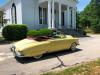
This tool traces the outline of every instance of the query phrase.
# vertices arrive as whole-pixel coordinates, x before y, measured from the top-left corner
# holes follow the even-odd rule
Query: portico
[[[39,3],[40,5],[39,6],[47,9],[47,15],[46,13],[47,17],[47,20],[44,20],[48,22],[47,23],[49,29],[61,29],[65,28],[74,29],[76,28],[76,7],[72,5],[69,5],[69,2],[64,0],[60,1],[62,0],[45,0],[47,1],[44,0]]]

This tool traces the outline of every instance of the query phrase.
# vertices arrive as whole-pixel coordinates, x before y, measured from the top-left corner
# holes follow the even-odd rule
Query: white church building
[[[4,18],[7,19],[7,24],[25,24],[27,25],[29,29],[38,29],[42,28],[57,29],[76,29],[76,8],[77,0],[10,0],[1,8],[4,12],[5,13]]]

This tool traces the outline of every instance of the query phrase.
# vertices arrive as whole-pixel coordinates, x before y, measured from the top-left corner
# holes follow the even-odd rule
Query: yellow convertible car
[[[16,57],[33,57],[37,59],[41,57],[43,54],[48,53],[59,51],[70,49],[70,50],[75,51],[76,50],[76,46],[80,44],[79,43],[78,38],[75,38],[69,35],[63,36],[64,35],[60,35],[58,38],[58,36],[53,38],[41,37],[43,39],[41,40],[31,38],[27,38],[17,42],[15,42],[11,48],[11,49]]]

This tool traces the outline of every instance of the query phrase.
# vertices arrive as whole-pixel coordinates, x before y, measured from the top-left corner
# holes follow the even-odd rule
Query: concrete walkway
[[[16,59],[14,58],[12,53],[9,48],[10,48],[10,45],[8,44],[2,44],[1,42],[0,49],[0,75],[16,75],[14,74],[19,75],[39,75],[37,74],[41,73],[54,69],[61,67],[66,67],[76,64],[83,62],[89,61],[93,59],[100,58],[100,35],[90,35],[90,37],[80,38],[80,45],[76,48],[78,48],[76,52],[66,51],[54,53],[49,54],[45,54],[41,59],[37,60],[36,60],[33,58]]]

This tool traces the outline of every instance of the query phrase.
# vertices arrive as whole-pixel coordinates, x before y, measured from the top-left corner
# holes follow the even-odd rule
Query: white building
[[[76,8],[77,0],[9,0],[8,3],[7,3],[1,8],[4,10],[5,14],[5,18],[8,19],[7,25],[8,24],[26,24],[29,28],[30,29],[38,29],[42,28],[57,29],[61,29],[65,28],[68,29],[66,28],[71,29],[69,28],[74,29],[76,28]]]

